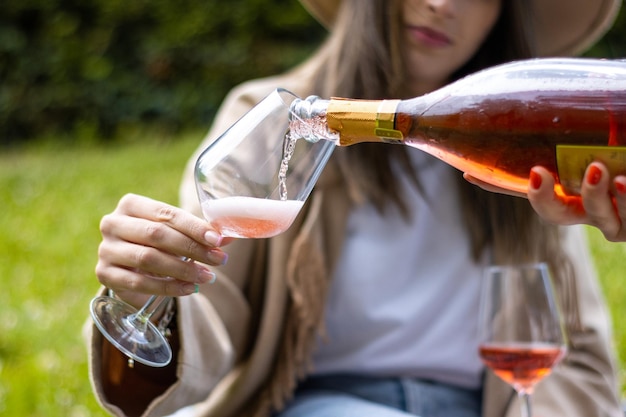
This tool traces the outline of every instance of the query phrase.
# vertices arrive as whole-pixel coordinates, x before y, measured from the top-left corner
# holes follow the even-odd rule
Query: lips
[[[452,42],[450,38],[443,33],[425,26],[411,26],[408,28],[413,38],[422,44],[431,47],[444,47],[450,45]]]

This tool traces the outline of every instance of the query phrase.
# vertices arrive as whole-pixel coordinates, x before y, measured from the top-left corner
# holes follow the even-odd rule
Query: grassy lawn
[[[98,286],[93,271],[99,239],[98,223],[102,215],[112,210],[120,196],[127,192],[137,192],[172,203],[177,202],[177,190],[183,165],[201,137],[202,133],[184,135],[170,140],[158,138],[151,144],[131,143],[106,147],[57,148],[46,146],[0,154],[0,267],[0,282],[3,289],[0,293],[0,415],[21,416],[64,416],[68,417],[105,416],[94,401],[88,381],[85,351],[80,334],[82,325],[88,314],[88,303]],[[619,320],[626,315],[626,278],[622,272],[626,263],[626,245],[608,243],[595,230],[590,230],[590,238],[615,323],[615,337],[621,364],[626,363],[626,325]]]
[[[626,243],[608,243],[597,229],[588,228],[589,240],[595,260],[597,269],[613,321],[614,328],[613,332],[621,371],[622,393],[626,399],[626,322],[623,318],[626,318]]]
[[[99,240],[98,219],[114,208],[119,197],[127,192],[137,192],[172,203],[177,202],[177,190],[184,164],[203,135],[199,133],[170,140],[155,139],[154,143],[68,149],[45,146],[17,152],[6,152],[0,155],[0,280],[2,290],[0,294],[0,415],[15,416],[60,416],[69,417],[104,416],[93,398],[88,381],[85,349],[81,337],[81,328],[88,314],[88,303],[99,286],[93,273]]]

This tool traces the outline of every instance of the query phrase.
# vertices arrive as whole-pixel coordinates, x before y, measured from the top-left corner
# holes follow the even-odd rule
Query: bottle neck
[[[339,133],[330,129],[327,122],[327,111],[329,104],[329,100],[325,100],[315,96],[310,96],[305,99],[295,99],[291,104],[289,110],[289,133],[294,138],[301,138],[314,144],[320,140],[326,140],[331,141],[337,144],[340,142]]]
[[[405,134],[396,127],[396,116],[401,100],[360,100],[337,98],[325,100],[315,96],[311,96],[304,99],[297,99],[290,105],[290,132],[293,137],[302,138],[310,142],[316,142],[320,140],[329,140],[340,146],[347,146],[362,142],[376,142],[399,143],[404,140]]]
[[[403,133],[395,128],[396,111],[401,100],[357,100],[337,98],[332,98],[328,103],[326,118],[329,130],[339,132],[339,146],[347,146],[361,142],[389,142],[394,143],[401,142],[404,138]]]

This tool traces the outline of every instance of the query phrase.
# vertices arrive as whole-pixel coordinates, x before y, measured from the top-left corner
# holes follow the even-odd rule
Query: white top
[[[471,258],[469,238],[463,227],[459,202],[453,175],[461,175],[458,171],[420,151],[409,150],[417,167],[427,202],[401,174],[397,179],[403,182],[413,210],[413,218],[407,223],[395,209],[381,217],[371,205],[365,205],[355,210],[348,219],[346,239],[342,255],[334,273],[327,306],[326,325],[327,337],[322,341],[314,357],[314,372],[318,374],[331,373],[354,373],[385,376],[408,376],[440,381],[470,388],[480,387],[483,367],[478,356],[477,326],[480,283],[483,265],[476,265]]]

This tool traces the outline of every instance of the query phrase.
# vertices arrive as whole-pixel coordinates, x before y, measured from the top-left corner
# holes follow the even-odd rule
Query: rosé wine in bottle
[[[363,142],[382,142],[408,145],[426,152],[482,181],[517,192],[526,193],[530,169],[537,164],[550,170],[557,181],[557,192],[562,195],[577,195],[585,167],[594,160],[604,162],[613,174],[626,174],[626,62],[579,58],[552,58],[519,61],[494,67],[475,73],[424,96],[406,100],[354,100],[335,98],[323,100],[314,96],[292,103],[291,133],[312,142],[323,139],[332,141],[341,147]]]

